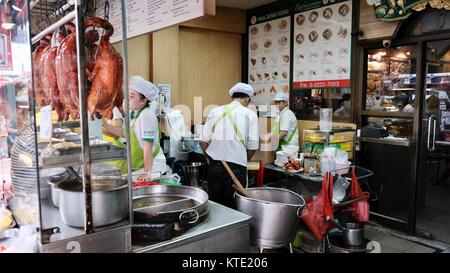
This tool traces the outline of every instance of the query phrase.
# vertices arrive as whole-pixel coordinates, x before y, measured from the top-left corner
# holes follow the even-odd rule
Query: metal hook
[[[83,16],[86,16],[88,11],[89,11],[89,6],[88,1],[84,1],[83,6],[84,4],[83,9]]]
[[[46,28],[50,26],[50,22],[48,14],[46,17],[45,15]]]
[[[54,13],[55,17],[63,15],[62,14],[62,8],[63,4],[62,1],[58,1],[55,6],[54,11]]]
[[[110,5],[108,0],[106,0],[105,3],[104,10],[105,20],[107,20],[108,22],[109,18]]]

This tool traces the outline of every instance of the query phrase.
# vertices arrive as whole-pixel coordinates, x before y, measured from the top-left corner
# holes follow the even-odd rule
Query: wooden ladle
[[[221,161],[222,163],[231,177],[239,192],[246,197],[250,197],[249,196],[247,192],[240,182],[236,177],[230,168],[226,161],[222,160]]]

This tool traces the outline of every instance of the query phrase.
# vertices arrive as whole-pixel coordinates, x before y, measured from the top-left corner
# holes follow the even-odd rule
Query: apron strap
[[[280,140],[280,146],[283,145],[289,145],[291,142],[294,136],[298,129],[298,125],[297,123],[294,129],[289,136],[287,141],[283,140],[285,139]],[[275,127],[275,133],[279,135],[281,131],[280,126],[281,119],[283,114],[287,111],[286,107],[280,114],[280,116],[278,122],[276,122]]]
[[[215,131],[215,127],[217,123],[221,121],[226,117],[227,117],[229,121],[230,121],[237,136],[239,140],[246,150],[247,148],[247,147],[244,141],[244,139],[240,130],[231,114],[233,110],[234,110],[239,106],[237,105],[232,108],[230,108],[230,105],[225,105],[225,112],[223,113],[218,117],[214,123],[212,128],[213,132]]]

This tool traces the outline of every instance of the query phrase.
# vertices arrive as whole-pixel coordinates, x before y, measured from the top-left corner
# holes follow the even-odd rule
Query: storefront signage
[[[249,15],[248,30],[249,43],[248,46],[248,83],[252,86],[255,91],[254,103],[259,106],[259,110],[266,113],[270,111],[270,105],[273,98],[277,92],[282,92],[289,93],[290,70],[291,54],[291,23],[290,8],[280,7],[277,10],[266,11]]]
[[[215,14],[215,0],[149,0],[143,1],[127,0],[127,37],[130,38],[161,29],[210,14]],[[122,39],[121,0],[109,0],[109,20],[114,27],[114,33],[111,38],[111,42],[117,42]],[[105,0],[99,0],[97,6],[96,15],[100,17],[104,18],[105,14]]]
[[[294,15],[293,58],[293,89],[350,87],[351,63],[351,41],[352,19],[352,1],[327,0],[311,1],[301,1],[295,8],[296,14]]]
[[[0,70],[6,71],[5,70],[9,71],[13,70],[12,60],[11,45],[10,35],[10,31],[4,31],[4,30],[0,28]]]
[[[433,8],[440,9],[444,8],[450,11],[450,1],[444,0],[367,0],[367,3],[374,6],[375,11],[375,15],[377,19],[385,21],[395,21],[404,19],[410,16],[413,11],[420,11],[425,9],[428,4]]]

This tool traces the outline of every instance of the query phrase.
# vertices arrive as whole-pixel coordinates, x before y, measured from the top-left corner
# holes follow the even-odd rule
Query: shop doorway
[[[417,190],[416,209],[416,230],[420,230],[424,231],[435,239],[446,243],[450,243],[450,130],[450,39],[428,42],[424,43],[425,63],[424,89],[422,95],[423,108],[422,123],[422,134],[421,149],[422,159],[420,163],[420,173]]]

